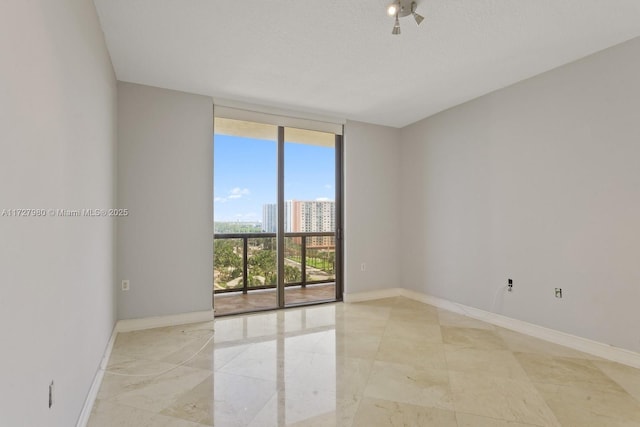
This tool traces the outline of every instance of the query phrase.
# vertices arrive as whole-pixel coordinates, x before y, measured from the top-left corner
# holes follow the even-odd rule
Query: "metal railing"
[[[216,269],[224,270],[234,279],[225,281],[225,287],[216,287],[221,284],[214,279],[214,293],[241,292],[246,295],[249,290],[272,289],[277,287],[276,273],[277,269],[276,257],[276,233],[215,233],[214,238],[214,260],[219,256],[218,261],[214,261],[214,267],[219,277],[222,273]],[[335,283],[335,232],[291,232],[284,235],[291,246],[299,246],[299,256],[291,254],[296,250],[291,250],[285,241],[285,263],[289,263],[288,267],[298,269],[290,264],[299,264],[300,272],[300,280],[287,281],[287,276],[285,272],[285,287],[297,286],[304,287],[311,284]],[[259,256],[260,251],[270,251],[273,256],[273,269],[268,271],[262,266],[264,284],[250,283],[250,259]],[[216,242],[233,239],[237,241],[235,245],[227,246],[216,252]],[[309,264],[309,252],[312,252],[311,260],[322,259],[325,270]],[[321,272],[329,277],[326,279],[312,278],[311,272]],[[226,287],[230,282],[242,280],[242,286]],[[237,266],[231,265],[241,262],[241,275],[237,274]],[[260,240],[270,239],[270,242],[256,243]],[[321,258],[316,256],[322,254]]]

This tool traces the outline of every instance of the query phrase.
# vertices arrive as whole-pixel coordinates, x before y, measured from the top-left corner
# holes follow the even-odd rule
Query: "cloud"
[[[330,184],[326,184],[325,183],[324,188],[328,189],[332,189],[334,187]]]
[[[214,202],[223,203],[227,202],[229,200],[235,199],[239,199],[250,194],[251,194],[250,190],[246,188],[242,188],[236,187],[227,192],[227,197],[216,197],[214,198]]]
[[[331,201],[331,199],[327,197],[319,197],[314,200],[318,201]]]
[[[246,188],[242,188],[236,187],[229,191],[229,195],[228,198],[231,199],[238,199],[250,194],[250,190]]]

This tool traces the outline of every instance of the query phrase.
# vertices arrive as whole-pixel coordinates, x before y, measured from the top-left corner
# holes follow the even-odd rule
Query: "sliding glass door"
[[[214,150],[214,302],[216,315],[277,308],[278,304],[277,294],[273,290],[277,285],[277,262],[276,229],[264,228],[263,207],[277,204],[277,170],[278,130],[277,126],[226,119],[215,119]]]
[[[216,117],[214,124],[214,303],[217,316],[236,313],[269,309],[341,299],[341,240],[338,234],[341,229],[341,136],[336,134]]]
[[[284,209],[285,217],[284,248],[285,254],[284,277],[285,286],[284,299],[286,305],[335,299],[336,245],[335,237],[336,229],[336,140],[335,134],[291,128],[284,128]]]

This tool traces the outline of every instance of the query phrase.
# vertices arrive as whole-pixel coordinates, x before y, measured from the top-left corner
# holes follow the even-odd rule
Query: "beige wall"
[[[129,210],[130,216],[119,219],[117,248],[118,280],[130,279],[130,291],[118,291],[118,319],[127,319],[211,310],[213,275],[213,104],[212,98],[128,83],[118,82],[118,205]]]
[[[116,90],[116,81],[93,4],[89,1],[3,0],[0,4],[0,209],[107,209],[115,207]],[[113,328],[115,320],[114,281],[114,255],[115,221],[109,218],[81,217],[55,217],[48,213],[46,217],[0,217],[0,425],[69,427],[75,425]],[[53,380],[55,384],[54,406],[48,409],[48,385]]]
[[[402,241],[402,286],[630,350],[640,351],[640,335],[635,325],[640,324],[640,262],[640,166],[640,39],[636,39],[465,104],[404,128],[401,135]],[[510,277],[515,281],[512,294],[499,290]],[[563,288],[564,299],[554,298],[555,287]]]
[[[345,278],[345,294],[395,287],[399,286],[399,242],[400,220],[398,213],[399,202],[399,149],[398,145],[399,133],[398,129],[352,121],[348,121],[345,126],[344,145],[344,182]],[[366,264],[366,271],[361,271],[362,262]]]

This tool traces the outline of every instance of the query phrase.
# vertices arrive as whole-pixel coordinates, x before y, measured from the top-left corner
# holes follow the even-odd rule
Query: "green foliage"
[[[285,265],[285,283],[296,283],[301,282],[302,276],[301,270],[295,267],[287,265]]]
[[[262,283],[258,277],[249,275],[248,278],[248,287],[253,287],[260,286],[263,284]],[[244,282],[242,278],[239,282],[239,287],[243,287]]]
[[[247,286],[251,287],[277,285],[277,271],[276,238],[250,238],[248,242],[247,264],[248,269]],[[243,239],[239,238],[232,239],[214,239],[214,268],[216,272],[216,285],[220,287],[231,287],[236,288],[243,287]],[[330,250],[323,250],[308,248],[307,253],[306,266],[324,271],[328,275],[334,274],[335,266],[335,252]],[[284,269],[285,283],[302,283],[302,274],[299,266],[285,265]],[[286,259],[300,263],[300,245],[288,240],[286,247]],[[313,274],[307,270],[305,281],[319,280]],[[229,284],[232,280],[234,284]]]
[[[295,238],[286,238],[285,241],[285,256],[286,258],[290,258],[292,259],[297,256],[298,258],[300,257],[301,249],[301,245],[298,243],[296,243]]]
[[[242,263],[241,248],[238,252],[237,241],[238,239],[219,239],[214,241],[214,268],[218,273],[219,281],[225,283],[242,275]]]
[[[320,251],[314,250],[308,252],[306,259],[306,263],[307,267],[312,267],[324,271],[330,275],[334,274],[335,268],[335,252],[331,251]],[[293,256],[287,258],[297,262],[301,262],[301,258],[298,254],[298,256]]]
[[[251,254],[248,260],[249,271],[251,276],[259,276],[264,277],[265,280],[264,285],[275,285],[277,282],[277,276],[276,251],[269,249],[260,249]],[[271,240],[270,238],[265,240]]]

